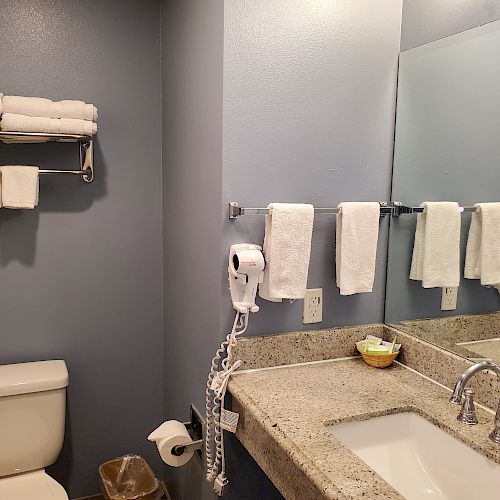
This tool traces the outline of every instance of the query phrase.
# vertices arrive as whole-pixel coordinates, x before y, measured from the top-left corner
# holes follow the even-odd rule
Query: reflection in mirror
[[[462,206],[469,206],[479,202],[500,202],[500,20],[401,53],[400,57],[392,199],[415,207],[426,201],[456,201]],[[500,363],[500,312],[499,294],[495,288],[482,287],[479,280],[463,279],[465,250],[471,219],[471,213],[463,213],[461,231],[461,279],[456,310],[441,311],[442,288],[422,288],[422,282],[409,280],[409,275],[416,223],[416,215],[404,215],[391,221],[386,300],[386,322],[399,325],[413,334],[469,358],[491,358]]]

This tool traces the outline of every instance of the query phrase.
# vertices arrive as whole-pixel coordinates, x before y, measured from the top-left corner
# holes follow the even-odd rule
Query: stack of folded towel
[[[4,96],[0,94],[0,113],[1,117],[0,126],[0,131],[13,132],[49,133],[61,134],[94,135],[97,131],[97,108],[91,104],[87,104],[82,101],[66,100],[55,102],[48,99],[36,97]]]
[[[460,282],[460,239],[461,213],[457,202],[425,202],[421,205],[425,211],[417,215],[416,229],[410,274],[410,279],[422,282],[422,287],[429,288],[459,287]]]
[[[265,234],[263,250],[266,261],[263,282],[259,288],[259,294],[261,298],[274,302],[280,302],[284,299],[303,299],[306,291],[310,256],[314,214],[314,206],[306,204],[273,203],[268,206],[270,215],[266,215]]]
[[[33,209],[38,205],[39,191],[39,171],[38,167],[30,166],[14,166],[0,166],[0,207],[15,209]]]
[[[477,211],[473,213],[472,218],[467,245],[464,275],[465,279],[479,279],[483,286],[495,288],[500,292],[500,203],[479,203],[475,205]]]

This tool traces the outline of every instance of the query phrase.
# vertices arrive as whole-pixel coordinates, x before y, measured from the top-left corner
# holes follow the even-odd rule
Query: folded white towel
[[[86,102],[75,100],[66,100],[55,102],[49,99],[34,97],[12,96],[2,96],[0,106],[0,114],[4,113],[19,114],[33,117],[64,118],[80,119],[90,121],[96,121],[98,116],[97,109],[94,105],[85,103]]]
[[[16,114],[4,113],[1,118],[0,127],[2,131],[17,132],[51,133],[60,134],[94,135],[97,131],[97,125],[93,122],[84,120],[64,118],[54,119],[43,117],[33,117]]]
[[[336,279],[341,295],[372,292],[374,280],[380,215],[380,204],[376,202],[344,202],[339,205],[340,210],[336,219]]]
[[[466,256],[464,272],[465,279],[480,279],[481,285],[495,287],[500,293],[500,203],[476,203],[477,211],[473,213],[469,233],[466,251]]]
[[[426,202],[421,205],[424,209],[424,213],[418,214],[410,275],[411,280],[421,280],[423,288],[446,287],[458,287],[460,282],[460,232],[461,218],[458,202]]]
[[[30,166],[0,166],[2,203],[4,208],[19,209],[32,209],[38,205],[39,181],[39,171],[38,167]]]
[[[306,292],[314,216],[314,209],[312,205],[302,204],[291,204],[273,203],[268,206],[270,214],[266,215],[265,230],[265,236],[263,248],[266,264],[263,283],[259,286],[259,296],[266,300],[279,302],[283,299],[303,299]]]

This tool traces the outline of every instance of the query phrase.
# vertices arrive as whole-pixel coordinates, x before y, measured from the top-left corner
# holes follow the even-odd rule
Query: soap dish
[[[360,353],[364,361],[369,365],[378,368],[384,368],[390,366],[399,354],[399,351],[388,354],[369,354],[362,352]]]

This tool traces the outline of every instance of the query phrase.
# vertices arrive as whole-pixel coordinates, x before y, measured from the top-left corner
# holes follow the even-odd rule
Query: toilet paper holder
[[[190,420],[182,423],[185,427],[193,440],[191,443],[184,445],[179,445],[172,448],[172,455],[181,456],[185,451],[189,451],[191,450],[196,451],[200,458],[202,454],[201,452],[204,441],[204,433],[205,423],[203,418],[195,406],[191,403],[190,408]]]

